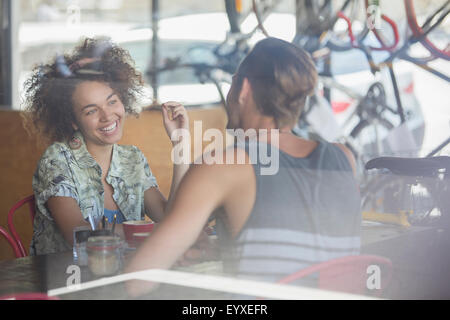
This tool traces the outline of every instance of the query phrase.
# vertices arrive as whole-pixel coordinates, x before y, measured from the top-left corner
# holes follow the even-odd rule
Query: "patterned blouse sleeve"
[[[70,174],[71,171],[64,156],[60,154],[57,156],[43,156],[39,162],[35,173],[33,177],[33,190],[35,195],[37,208],[44,216],[52,220],[51,213],[47,210],[46,203],[50,197],[60,196],[63,197],[72,197],[78,202],[79,199],[73,179]]]
[[[141,155],[141,159],[144,171],[143,180],[143,191],[145,191],[150,188],[153,187],[159,188],[156,178],[153,174],[152,172],[145,156],[141,151],[139,151]]]

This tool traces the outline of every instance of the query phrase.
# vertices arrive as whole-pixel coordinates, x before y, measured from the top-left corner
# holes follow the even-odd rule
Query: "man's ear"
[[[238,100],[241,105],[246,103],[252,96],[252,90],[251,85],[249,81],[246,77],[244,77],[241,87],[241,91],[240,91]]]
[[[73,122],[72,121],[72,126],[75,131],[78,131],[79,127]]]

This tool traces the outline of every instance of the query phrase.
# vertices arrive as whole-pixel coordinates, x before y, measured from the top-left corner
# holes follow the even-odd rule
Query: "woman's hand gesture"
[[[177,102],[169,101],[170,102],[163,103],[162,106],[163,120],[165,128],[170,139],[174,131],[178,129],[187,129],[189,132],[189,121],[188,117],[187,112],[183,105]],[[177,143],[179,141],[172,141],[173,143]]]

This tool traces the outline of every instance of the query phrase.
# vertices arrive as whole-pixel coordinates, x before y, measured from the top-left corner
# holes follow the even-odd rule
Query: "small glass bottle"
[[[121,268],[121,256],[122,240],[116,236],[95,236],[89,238],[87,242],[88,266],[93,274],[99,276],[115,275]]]

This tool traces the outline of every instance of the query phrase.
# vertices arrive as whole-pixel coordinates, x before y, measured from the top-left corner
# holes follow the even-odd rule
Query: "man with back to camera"
[[[239,129],[256,133],[225,151],[233,151],[234,162],[223,164],[193,164],[183,179],[168,214],[145,243],[141,247],[124,272],[131,272],[154,268],[170,268],[195,242],[212,212],[221,212],[216,215],[218,236],[225,272],[240,278],[268,281],[276,281],[287,275],[311,265],[339,257],[360,253],[360,197],[357,183],[354,177],[355,163],[352,154],[345,146],[324,141],[305,140],[290,133],[304,107],[307,96],[312,93],[317,81],[317,71],[309,55],[303,50],[285,41],[273,38],[267,38],[257,43],[242,62],[233,78],[227,101],[228,129]],[[268,166],[258,156],[262,149],[278,153],[278,167],[275,173],[265,174],[263,169]],[[127,284],[130,295],[138,295],[150,289],[148,284],[135,281]],[[240,157],[245,158],[245,163],[239,162]]]

